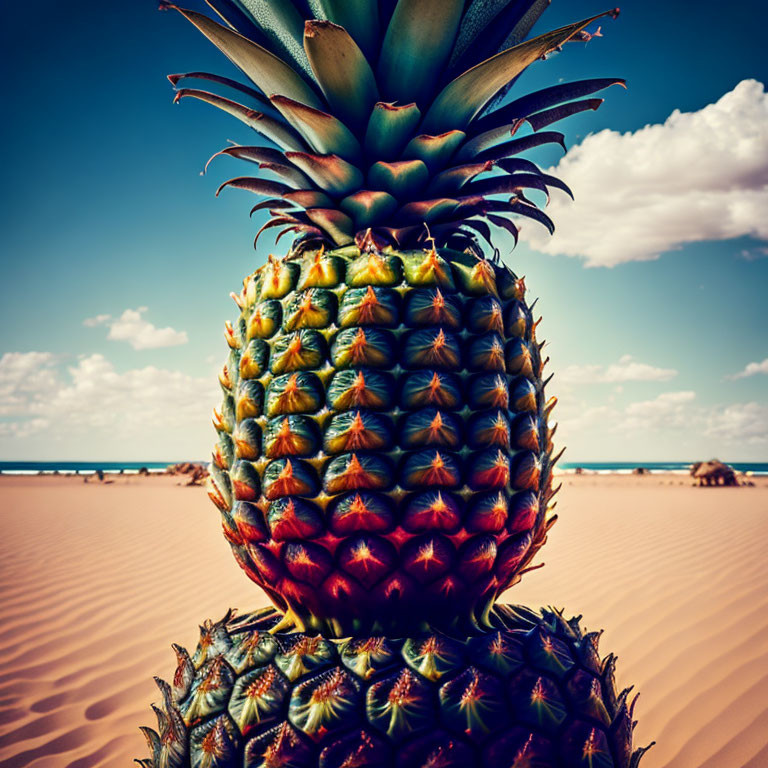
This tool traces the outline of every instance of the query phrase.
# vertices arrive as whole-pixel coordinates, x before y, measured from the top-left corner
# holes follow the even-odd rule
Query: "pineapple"
[[[585,29],[597,16],[520,43],[547,3],[518,0],[309,1],[209,0],[225,24],[172,5],[242,70],[250,85],[202,72],[172,75],[177,101],[188,96],[214,105],[243,121],[274,147],[232,145],[219,153],[252,162],[264,174],[233,178],[220,186],[242,188],[265,198],[252,209],[270,211],[265,226],[297,237],[284,257],[274,257],[247,279],[236,299],[242,314],[226,331],[231,354],[220,377],[225,402],[214,418],[219,435],[209,489],[238,562],[295,626],[337,636],[381,631],[470,630],[485,626],[492,603],[529,565],[552,523],[552,432],[547,419],[555,401],[544,396],[543,359],[523,280],[483,252],[481,240],[491,244],[492,226],[518,237],[513,217],[526,216],[553,228],[550,220],[527,195],[568,187],[518,155],[529,148],[563,141],[562,134],[541,128],[602,102],[588,96],[621,80],[600,79],[555,86],[491,108],[527,66],[570,40],[589,38]],[[238,93],[244,103],[181,84],[194,79],[211,81]]]
[[[499,606],[495,599],[526,572],[554,520],[552,399],[545,397],[544,360],[524,281],[502,264],[491,237],[500,230],[517,240],[519,216],[554,227],[536,202],[567,186],[519,154],[537,146],[563,143],[563,134],[541,128],[602,103],[591,95],[623,80],[598,79],[562,84],[510,100],[506,91],[529,65],[572,40],[590,39],[586,27],[599,16],[529,39],[548,0],[206,0],[224,23],[171,4],[226,55],[250,81],[246,84],[204,72],[171,75],[177,100],[192,97],[224,110],[260,134],[257,146],[232,145],[216,153],[251,162],[262,174],[231,179],[220,186],[242,188],[263,198],[252,209],[269,215],[256,237],[271,228],[295,238],[284,256],[271,256],[233,295],[241,314],[225,331],[230,353],[219,379],[225,396],[213,419],[218,435],[208,486],[237,562],[278,608],[205,625],[194,657],[177,646],[178,666],[172,686],[159,682],[165,706],[156,710],[160,733],[144,728],[151,752],[145,768],[361,768],[367,766],[409,768],[634,768],[643,750],[632,751],[632,708],[613,683],[613,657],[599,661],[596,636],[556,612]],[[229,97],[187,86],[189,80],[206,80],[227,89]]]
[[[431,627],[464,632],[487,625],[487,614],[499,593],[515,582],[543,542],[550,524],[545,514],[552,492],[551,428],[545,422],[554,402],[545,400],[541,354],[522,282],[509,270],[474,254],[440,248],[402,250],[352,245],[327,251],[322,246],[269,262],[247,280],[237,300],[243,311],[227,334],[232,350],[220,378],[226,397],[214,420],[219,433],[210,479],[210,494],[222,512],[224,532],[240,565],[297,627],[334,636],[376,632],[414,632]]]
[[[192,657],[182,647],[174,646],[179,664],[171,685],[157,679],[163,700],[163,708],[155,708],[160,732],[144,728],[153,756],[138,762],[146,768],[226,768],[237,766],[251,768],[391,768],[635,768],[644,750],[632,750],[633,708],[628,689],[617,694],[613,679],[614,657],[601,660],[597,653],[598,633],[583,633],[576,618],[566,621],[558,611],[546,610],[539,614],[520,607],[496,606],[489,616],[490,631],[459,640],[435,631],[400,640],[381,635],[339,641],[302,633],[274,633],[282,618],[271,608],[240,617],[228,614],[222,621],[203,625],[197,650]]]

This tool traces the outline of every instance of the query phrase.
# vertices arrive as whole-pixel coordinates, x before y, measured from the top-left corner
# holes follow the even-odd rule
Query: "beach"
[[[138,725],[155,725],[150,703],[159,699],[152,675],[170,679],[175,665],[171,641],[194,649],[201,621],[221,617],[230,606],[244,612],[268,602],[237,566],[220,531],[218,514],[200,487],[181,487],[179,477],[122,475],[84,482],[83,476],[0,476],[0,627],[0,768],[84,768],[128,765],[148,752]],[[535,563],[546,563],[506,594],[506,601],[535,606],[552,605],[583,616],[582,624],[591,630],[605,628],[599,651],[618,655],[617,684],[641,692],[636,708],[636,745],[658,742],[642,761],[642,768],[760,768],[768,765],[768,552],[768,478],[755,478],[753,488],[696,488],[685,475],[563,475],[557,510],[560,518]]]

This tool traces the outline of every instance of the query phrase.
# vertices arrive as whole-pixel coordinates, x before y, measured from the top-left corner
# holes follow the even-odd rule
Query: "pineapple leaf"
[[[311,78],[311,70],[302,43],[304,21],[300,14],[290,2],[272,2],[268,0],[239,0],[240,3],[256,22],[258,26],[269,39],[271,48],[283,58],[289,60]]]
[[[450,54],[463,10],[464,0],[399,0],[396,6],[383,41],[377,71],[377,80],[385,98],[389,100],[426,105],[431,99],[440,74]]]
[[[467,194],[485,196],[501,194],[516,194],[523,188],[535,189],[544,193],[549,201],[549,192],[543,176],[539,174],[529,174],[521,173],[478,180],[470,183],[463,189]]]
[[[357,130],[364,127],[378,98],[377,85],[371,68],[358,45],[343,27],[328,21],[308,21],[305,26],[304,45],[314,75],[332,111],[339,116],[340,120]]]
[[[506,28],[510,30],[499,45],[498,50],[502,50],[520,43],[527,37],[538,20],[550,4],[552,0],[524,0],[518,4],[519,8],[512,9],[508,8],[502,18],[497,19],[500,23],[498,27],[502,30]]]
[[[488,113],[481,118],[473,122],[471,132],[476,134],[505,123],[509,123],[517,119],[523,118],[550,107],[583,97],[617,84],[626,88],[626,80],[614,78],[602,78],[576,81],[547,88],[524,96],[513,101],[501,108]]]
[[[266,209],[275,209],[270,211],[273,215],[277,215],[275,211],[280,211],[294,207],[290,201],[278,198],[268,198],[253,206],[250,212],[251,217],[256,212]]]
[[[597,110],[604,100],[599,98],[595,98],[572,102],[562,105],[530,115],[526,119],[535,132],[553,123],[580,112],[590,110]]]
[[[311,180],[296,167],[287,163],[284,155],[279,151],[264,147],[245,146],[235,145],[221,150],[213,155],[206,164],[203,174],[207,171],[208,167],[214,158],[225,155],[255,163],[262,169],[271,171],[281,176],[287,181],[293,184],[296,189],[307,189],[313,186]]]
[[[241,35],[215,22],[202,14],[173,5],[168,5],[180,13],[190,22],[240,69],[253,82],[268,96],[275,94],[282,94],[310,107],[318,108],[322,106],[321,100],[297,72],[280,58],[265,48],[247,39]]]
[[[307,211],[307,215],[312,222],[329,234],[338,245],[345,245],[354,242],[354,225],[352,219],[339,210],[333,209],[314,208]]]
[[[503,86],[518,75],[532,63],[564,43],[593,21],[606,14],[601,14],[544,34],[508,49],[473,67],[455,79],[443,89],[432,104],[421,128],[426,131],[438,131],[453,127],[465,128]]]
[[[445,218],[455,211],[458,206],[458,201],[450,198],[437,198],[435,199],[411,202],[401,207],[398,213],[398,218],[409,223],[429,223],[439,219]]]
[[[464,54],[470,49],[474,50],[480,47],[488,33],[488,26],[507,5],[515,4],[517,0],[469,0],[468,5],[461,22],[449,63],[451,70],[461,66],[461,71],[472,65],[465,62]],[[482,56],[478,50],[477,57]]]
[[[386,192],[380,191],[361,190],[343,199],[340,203],[340,207],[354,219],[356,231],[369,227],[392,214],[397,210],[398,204],[396,199]]]
[[[485,221],[478,219],[471,219],[463,222],[462,228],[465,227],[475,231],[481,235],[481,236],[487,243],[492,245],[492,238],[490,226]]]
[[[233,144],[217,152],[208,159],[202,174],[207,173],[208,167],[215,158],[224,155],[230,156],[258,164],[264,162],[281,162],[285,160],[284,154],[276,149],[259,146],[245,146],[237,144]]]
[[[365,149],[368,154],[374,154],[384,160],[393,160],[397,158],[408,140],[412,136],[421,117],[421,113],[415,103],[399,106],[391,103],[377,102],[374,107],[369,120],[364,141]]]
[[[524,11],[521,15],[510,20],[511,31],[496,49],[499,52],[521,43],[529,34],[540,17],[550,4],[551,0],[525,0]],[[500,103],[518,78],[514,78],[498,91],[487,106],[494,106]]]
[[[470,139],[463,144],[457,155],[457,159],[463,160],[473,158],[480,154],[484,150],[494,146],[500,142],[515,135],[525,122],[523,119],[518,119],[509,124],[503,124],[497,127],[484,132]]]
[[[481,152],[477,156],[477,160],[489,160],[496,161],[545,144],[552,143],[559,144],[566,152],[565,139],[564,134],[557,132],[540,132],[542,133],[533,134],[512,140],[505,143],[494,146]]]
[[[274,105],[301,134],[311,147],[319,154],[337,154],[347,160],[357,161],[362,154],[359,142],[347,127],[334,116],[283,96],[274,96],[270,98]]]
[[[482,162],[456,166],[442,172],[433,178],[428,188],[430,193],[441,194],[453,193],[457,191],[470,181],[480,174],[490,171],[494,167],[492,162]]]
[[[301,151],[307,148],[302,140],[284,120],[273,118],[255,110],[250,109],[236,102],[205,91],[194,89],[179,89],[174,99],[177,104],[181,99],[188,97],[195,98],[218,108],[235,117],[283,149],[294,151]]]
[[[403,159],[422,159],[431,170],[442,167],[454,153],[456,149],[466,137],[465,132],[458,130],[451,130],[439,135],[423,134],[415,137],[409,142],[403,153]]]
[[[491,213],[487,213],[486,216],[488,220],[492,224],[505,230],[512,235],[515,245],[517,245],[519,236],[519,228],[512,222],[503,216]]]
[[[223,182],[216,191],[217,198],[222,190],[228,187],[232,187],[249,191],[259,195],[271,197],[281,197],[292,191],[291,187],[279,182],[271,181],[257,177],[236,177]]]
[[[548,230],[550,234],[554,234],[555,228],[554,224],[550,217],[548,216],[531,203],[521,200],[516,200],[509,203],[514,213],[530,218],[544,225]]]
[[[494,165],[507,173],[524,172],[542,174],[542,172],[537,165],[529,160],[521,158],[503,158],[494,162]]]
[[[287,152],[286,157],[320,187],[335,196],[346,195],[359,188],[363,181],[362,174],[358,168],[335,155],[317,155],[300,152]]]
[[[375,188],[384,190],[392,194],[395,198],[402,199],[408,192],[417,193],[426,183],[429,177],[428,169],[422,160],[417,159],[390,163],[380,161],[371,166],[368,175],[368,183]]]
[[[379,32],[379,17],[377,0],[308,0],[310,9],[316,18],[330,21],[344,28],[357,44],[369,60],[375,60],[378,54]]]
[[[259,91],[229,78],[205,72],[191,72],[167,75],[167,78],[174,88],[177,89],[180,82],[191,79],[197,80],[199,79],[217,83],[247,95],[255,100],[262,106],[271,109],[272,106],[267,98]]]
[[[267,44],[267,40],[260,28],[253,23],[253,21],[234,0],[205,0],[206,4],[232,29],[242,35],[263,45]]]
[[[268,220],[258,231],[254,240],[254,248],[255,248],[262,233],[269,229],[282,226],[287,224],[292,225],[282,230],[278,235],[278,239],[284,235],[292,231],[301,231],[314,232],[322,236],[322,231],[312,226],[307,222],[300,221],[294,217],[285,215],[286,216],[276,216]]]
[[[326,195],[322,192],[313,190],[295,190],[282,195],[285,199],[293,204],[306,209],[314,207],[324,207],[333,205],[333,201]]]
[[[522,41],[549,4],[550,0],[473,0],[464,16],[457,40],[454,53],[450,62],[449,75],[459,74],[474,65],[508,47]],[[504,43],[514,37],[514,42]]]

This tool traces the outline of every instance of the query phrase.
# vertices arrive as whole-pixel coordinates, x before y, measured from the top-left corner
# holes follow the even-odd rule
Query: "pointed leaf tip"
[[[476,65],[454,79],[441,91],[433,102],[424,120],[422,130],[438,132],[450,125],[455,128],[465,128],[501,89],[535,61],[566,42],[592,22],[606,15],[613,15],[612,10],[549,32],[507,49]]]
[[[266,94],[279,93],[309,106],[317,108],[321,107],[321,101],[307,82],[290,65],[267,49],[229,28],[217,23],[205,15],[168,3],[168,7],[179,12],[238,67]]]

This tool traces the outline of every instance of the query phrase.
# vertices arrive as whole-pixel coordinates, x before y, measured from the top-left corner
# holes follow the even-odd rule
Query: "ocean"
[[[151,472],[161,472],[170,464],[179,463],[170,461],[166,462],[78,462],[66,461],[32,462],[26,461],[12,462],[0,462],[0,474],[48,474],[56,472],[63,474],[92,474],[98,470],[109,473],[137,474],[140,468],[146,468]],[[586,472],[601,474],[630,474],[636,467],[644,467],[652,473],[666,473],[687,474],[691,462],[591,462],[565,461],[556,465],[559,473],[571,474],[579,467]],[[768,462],[729,462],[738,472],[747,472],[757,475],[768,475]]]

